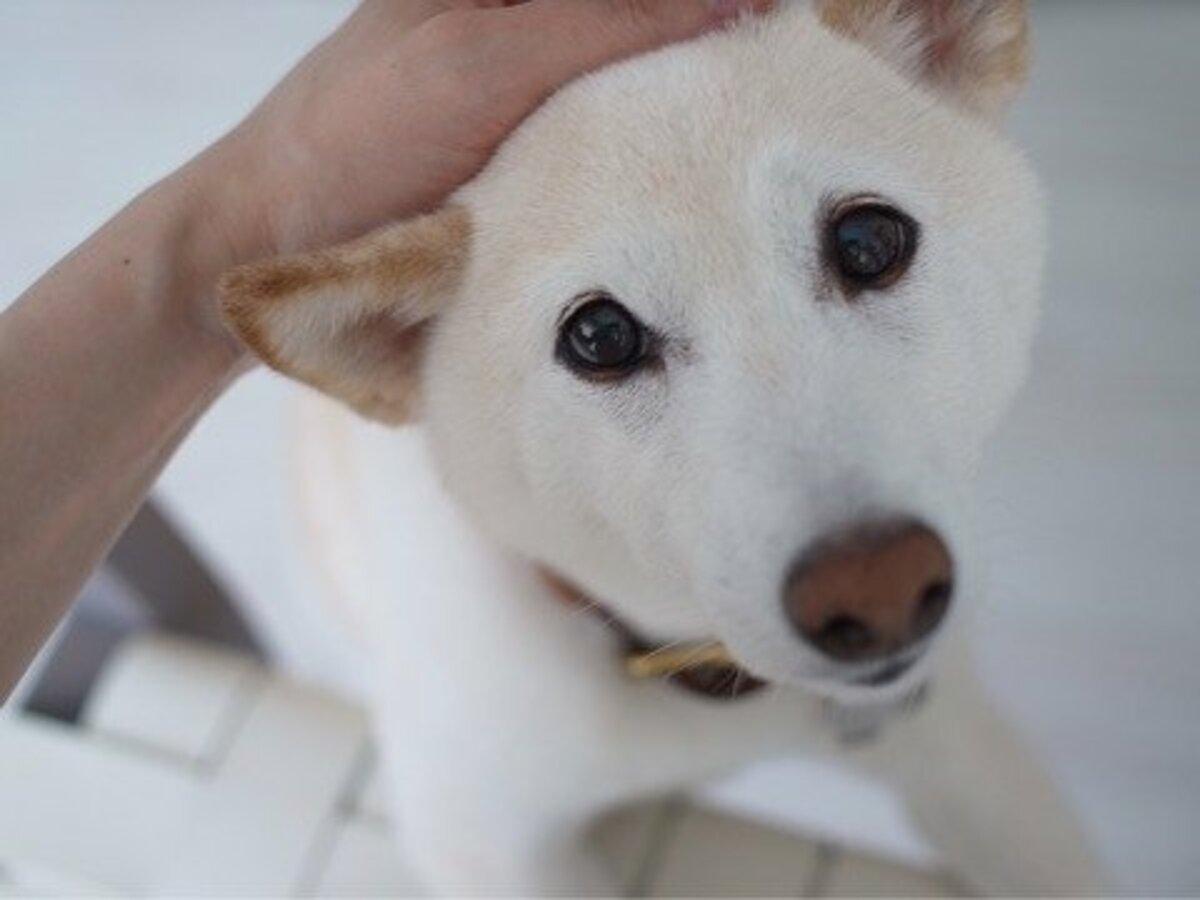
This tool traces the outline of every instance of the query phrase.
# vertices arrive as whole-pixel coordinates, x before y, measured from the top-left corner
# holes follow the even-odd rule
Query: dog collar
[[[644,638],[625,622],[555,573],[542,569],[541,574],[558,599],[570,607],[593,615],[618,637],[621,663],[626,676],[638,680],[660,680],[693,694],[713,700],[729,701],[743,698],[768,686],[766,682],[752,675],[737,662],[721,642],[715,641],[655,643]]]

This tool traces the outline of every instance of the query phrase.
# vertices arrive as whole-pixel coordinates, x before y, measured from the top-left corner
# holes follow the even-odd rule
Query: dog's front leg
[[[585,845],[585,832],[595,814],[586,789],[588,773],[573,770],[568,747],[563,747],[549,728],[543,735],[507,729],[503,722],[467,719],[465,728],[454,722],[431,722],[408,711],[399,720],[376,714],[384,766],[388,773],[399,844],[408,866],[427,888],[441,895],[542,896],[612,896],[620,892],[613,877]],[[557,760],[549,756],[549,751],[562,754]]]
[[[394,807],[398,820],[399,839],[407,865],[428,889],[445,896],[616,896],[620,889],[600,860],[584,847],[582,819],[532,805],[527,797],[510,797],[508,810],[479,803],[479,791],[498,793],[494,789],[460,781],[441,783],[433,779],[417,790],[410,783]]]
[[[897,724],[876,749],[866,751],[872,766],[899,783],[915,821],[954,872],[987,895],[1106,895],[1113,890],[1080,824],[1049,775],[1010,724],[996,710],[977,677],[965,646],[952,647],[925,707],[912,720]]]
[[[489,660],[506,677],[487,683],[487,665],[444,678],[431,671],[415,694],[381,697],[373,709],[380,753],[391,791],[391,805],[402,855],[416,876],[434,893],[449,895],[544,896],[614,895],[619,893],[615,878],[587,848],[584,835],[614,788],[596,762],[603,745],[587,726],[586,709],[555,688],[554,673],[527,664],[527,659],[499,661]],[[402,683],[393,677],[381,683]]]

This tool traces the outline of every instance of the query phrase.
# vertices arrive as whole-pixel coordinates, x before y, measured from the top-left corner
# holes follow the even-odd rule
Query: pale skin
[[[366,0],[335,33],[306,56],[250,116],[225,137],[136,199],[44,276],[0,316],[0,679],[0,700],[7,695],[143,499],[170,455],[209,406],[250,363],[218,318],[213,288],[223,272],[250,260],[332,244],[431,208],[481,168],[504,137],[561,84],[603,64],[711,29],[742,12],[770,6],[762,0],[536,0],[514,3],[497,0]]]

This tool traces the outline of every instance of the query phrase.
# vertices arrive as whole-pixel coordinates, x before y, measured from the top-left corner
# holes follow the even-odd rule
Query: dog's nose
[[[892,655],[933,632],[946,615],[953,593],[953,562],[947,546],[934,530],[919,522],[910,519],[868,523],[816,543],[797,563],[786,582],[784,603],[788,617],[801,636],[829,658],[844,662],[861,662]]]

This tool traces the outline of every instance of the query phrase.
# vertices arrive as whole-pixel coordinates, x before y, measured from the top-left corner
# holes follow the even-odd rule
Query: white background
[[[1016,113],[1015,129],[1045,177],[1051,202],[1052,248],[1045,323],[1031,382],[991,461],[989,483],[996,578],[982,639],[989,680],[1050,760],[1084,813],[1123,883],[1140,893],[1200,893],[1200,325],[1200,3],[1044,1],[1034,7],[1038,56],[1033,86]],[[137,0],[0,0],[0,307],[136,192],[220,134],[349,6],[341,0],[210,0],[204,3]],[[241,382],[200,426],[163,478],[159,492],[234,590],[247,595],[279,595],[295,575],[284,538],[288,511],[277,466],[284,453],[283,411],[291,389],[261,371]],[[831,824],[901,849],[908,844],[876,797],[838,780],[815,781],[801,766],[763,766],[722,788],[719,795],[786,819],[815,804],[826,808]]]

